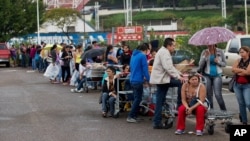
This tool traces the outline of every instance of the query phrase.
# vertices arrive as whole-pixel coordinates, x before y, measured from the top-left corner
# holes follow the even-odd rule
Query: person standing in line
[[[132,53],[130,49],[129,45],[124,45],[123,48],[123,52],[120,56],[119,62],[120,60],[121,65],[130,64],[130,61]]]
[[[66,45],[64,52],[62,54],[61,58],[63,61],[63,63],[61,67],[62,71],[62,75],[63,85],[68,85],[68,80],[69,80],[71,76],[70,75],[70,60],[73,58],[72,53],[70,50],[70,46],[68,45]],[[65,73],[67,73],[67,75],[65,78]]]
[[[143,83],[148,83],[150,78],[148,68],[147,60],[146,55],[146,51],[148,50],[148,46],[145,44],[141,44],[143,45],[140,45],[133,51],[130,63],[130,82],[132,87],[134,99],[132,107],[127,118],[127,122],[131,123],[135,123],[138,121],[137,117],[139,109],[139,106],[142,99],[143,91]]]
[[[247,113],[246,108],[250,112],[250,71],[250,51],[249,47],[245,46],[244,46],[240,48],[239,53],[241,57],[241,58],[236,61],[233,66],[232,69],[236,76],[236,82],[234,85],[234,91],[239,105],[240,117],[241,121],[243,125],[247,125],[248,124],[247,117]]]
[[[118,58],[117,60],[116,56],[113,55],[114,49],[115,48],[111,45],[109,45],[107,46],[106,55],[106,61],[109,65],[113,65],[118,63]]]
[[[30,56],[31,60],[32,70],[36,70],[37,66],[36,67],[35,56],[37,50],[36,49],[36,45],[32,45],[30,51]]]
[[[17,54],[16,49],[14,45],[12,45],[10,49],[11,57],[11,58],[13,61],[13,67],[16,67],[16,60]]]
[[[54,67],[56,65],[57,57],[57,46],[55,43],[50,50],[50,55],[52,59],[52,62],[51,62]],[[51,81],[52,84],[56,84],[57,82],[56,81],[56,77],[53,77],[53,79]]]
[[[82,45],[81,44],[77,46],[76,49],[75,53],[73,53],[73,56],[75,65],[75,69],[78,71],[79,71],[79,67],[81,60],[81,56],[83,53]]]
[[[199,63],[199,67],[198,68],[199,72],[203,72],[203,75],[206,79],[207,80],[206,85],[207,93],[207,97],[211,105],[211,109],[213,109],[213,92],[215,95],[215,97],[219,105],[220,109],[220,110],[225,111],[227,110],[226,107],[224,100],[222,96],[222,67],[225,67],[226,65],[225,59],[224,52],[215,45],[207,45],[208,48],[202,51]]]
[[[178,89],[177,106],[179,107],[181,104],[181,91],[182,83],[186,82],[185,81],[185,78],[181,76],[181,72],[176,69],[173,64],[172,59],[171,53],[174,52],[175,47],[175,43],[174,39],[170,38],[166,38],[164,41],[163,47],[160,48],[157,52],[155,57],[150,80],[150,84],[156,84],[157,88],[156,99],[156,106],[153,121],[153,128],[156,129],[164,129],[168,128],[167,125],[162,124],[162,107],[165,101],[165,98],[168,91],[169,87],[177,87]]]

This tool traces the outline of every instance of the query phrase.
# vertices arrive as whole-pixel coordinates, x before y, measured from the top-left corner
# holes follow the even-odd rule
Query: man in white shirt
[[[150,79],[150,84],[156,84],[157,88],[156,99],[156,107],[154,115],[153,124],[153,128],[156,129],[164,129],[168,128],[167,126],[161,123],[162,117],[162,107],[165,101],[165,98],[169,87],[177,87],[178,89],[177,105],[180,106],[181,104],[181,91],[182,83],[186,80],[182,77],[181,72],[176,69],[173,64],[171,53],[174,52],[175,46],[175,41],[171,38],[166,38],[163,45],[157,52],[154,61]]]

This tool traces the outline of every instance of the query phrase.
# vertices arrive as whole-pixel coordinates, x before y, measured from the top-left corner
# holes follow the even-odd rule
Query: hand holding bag
[[[229,82],[228,86],[228,90],[231,92],[234,92],[234,89],[233,89],[235,82],[236,76],[234,75]]]
[[[196,92],[196,96],[193,98],[191,100],[189,104],[190,108],[191,107],[197,103],[198,102],[203,106],[207,108],[207,110],[210,110],[210,103],[208,99],[206,98],[205,97],[205,102],[204,103],[200,100],[199,99],[199,95],[198,95],[200,87],[201,84],[200,83]]]

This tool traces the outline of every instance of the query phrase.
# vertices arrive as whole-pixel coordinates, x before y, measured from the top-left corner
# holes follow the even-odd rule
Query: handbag
[[[234,75],[229,82],[228,86],[228,90],[231,92],[234,92],[233,86],[234,88],[235,80],[236,76]]]
[[[205,73],[205,69],[207,64],[206,61],[205,62],[197,71],[198,73],[203,74]]]
[[[206,98],[205,97],[205,102],[203,103],[200,99],[199,101],[199,96],[198,95],[199,89],[201,84],[200,83],[196,92],[196,96],[194,98],[193,97],[189,103],[189,107],[191,107],[197,103],[198,102],[203,106],[207,108],[207,110],[210,110],[210,103],[208,99]]]

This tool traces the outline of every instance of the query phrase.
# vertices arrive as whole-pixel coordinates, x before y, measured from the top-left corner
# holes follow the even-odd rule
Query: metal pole
[[[226,18],[226,0],[222,0],[221,2],[222,2],[221,6],[222,4],[222,16],[225,20]],[[225,26],[226,27],[227,27],[226,23]]]
[[[99,31],[99,3],[97,2],[95,2],[95,25],[96,31]]]
[[[247,16],[248,18],[247,13],[247,1],[246,0],[243,2],[245,2],[244,6],[245,4],[245,26],[246,34],[248,34],[248,21]]]
[[[115,33],[115,29],[116,28],[112,27],[112,34],[111,41],[112,43],[110,44],[114,45],[114,39]]]
[[[41,43],[40,38],[40,33],[39,26],[40,28],[39,17],[39,0],[37,0],[37,44],[39,45]]]

